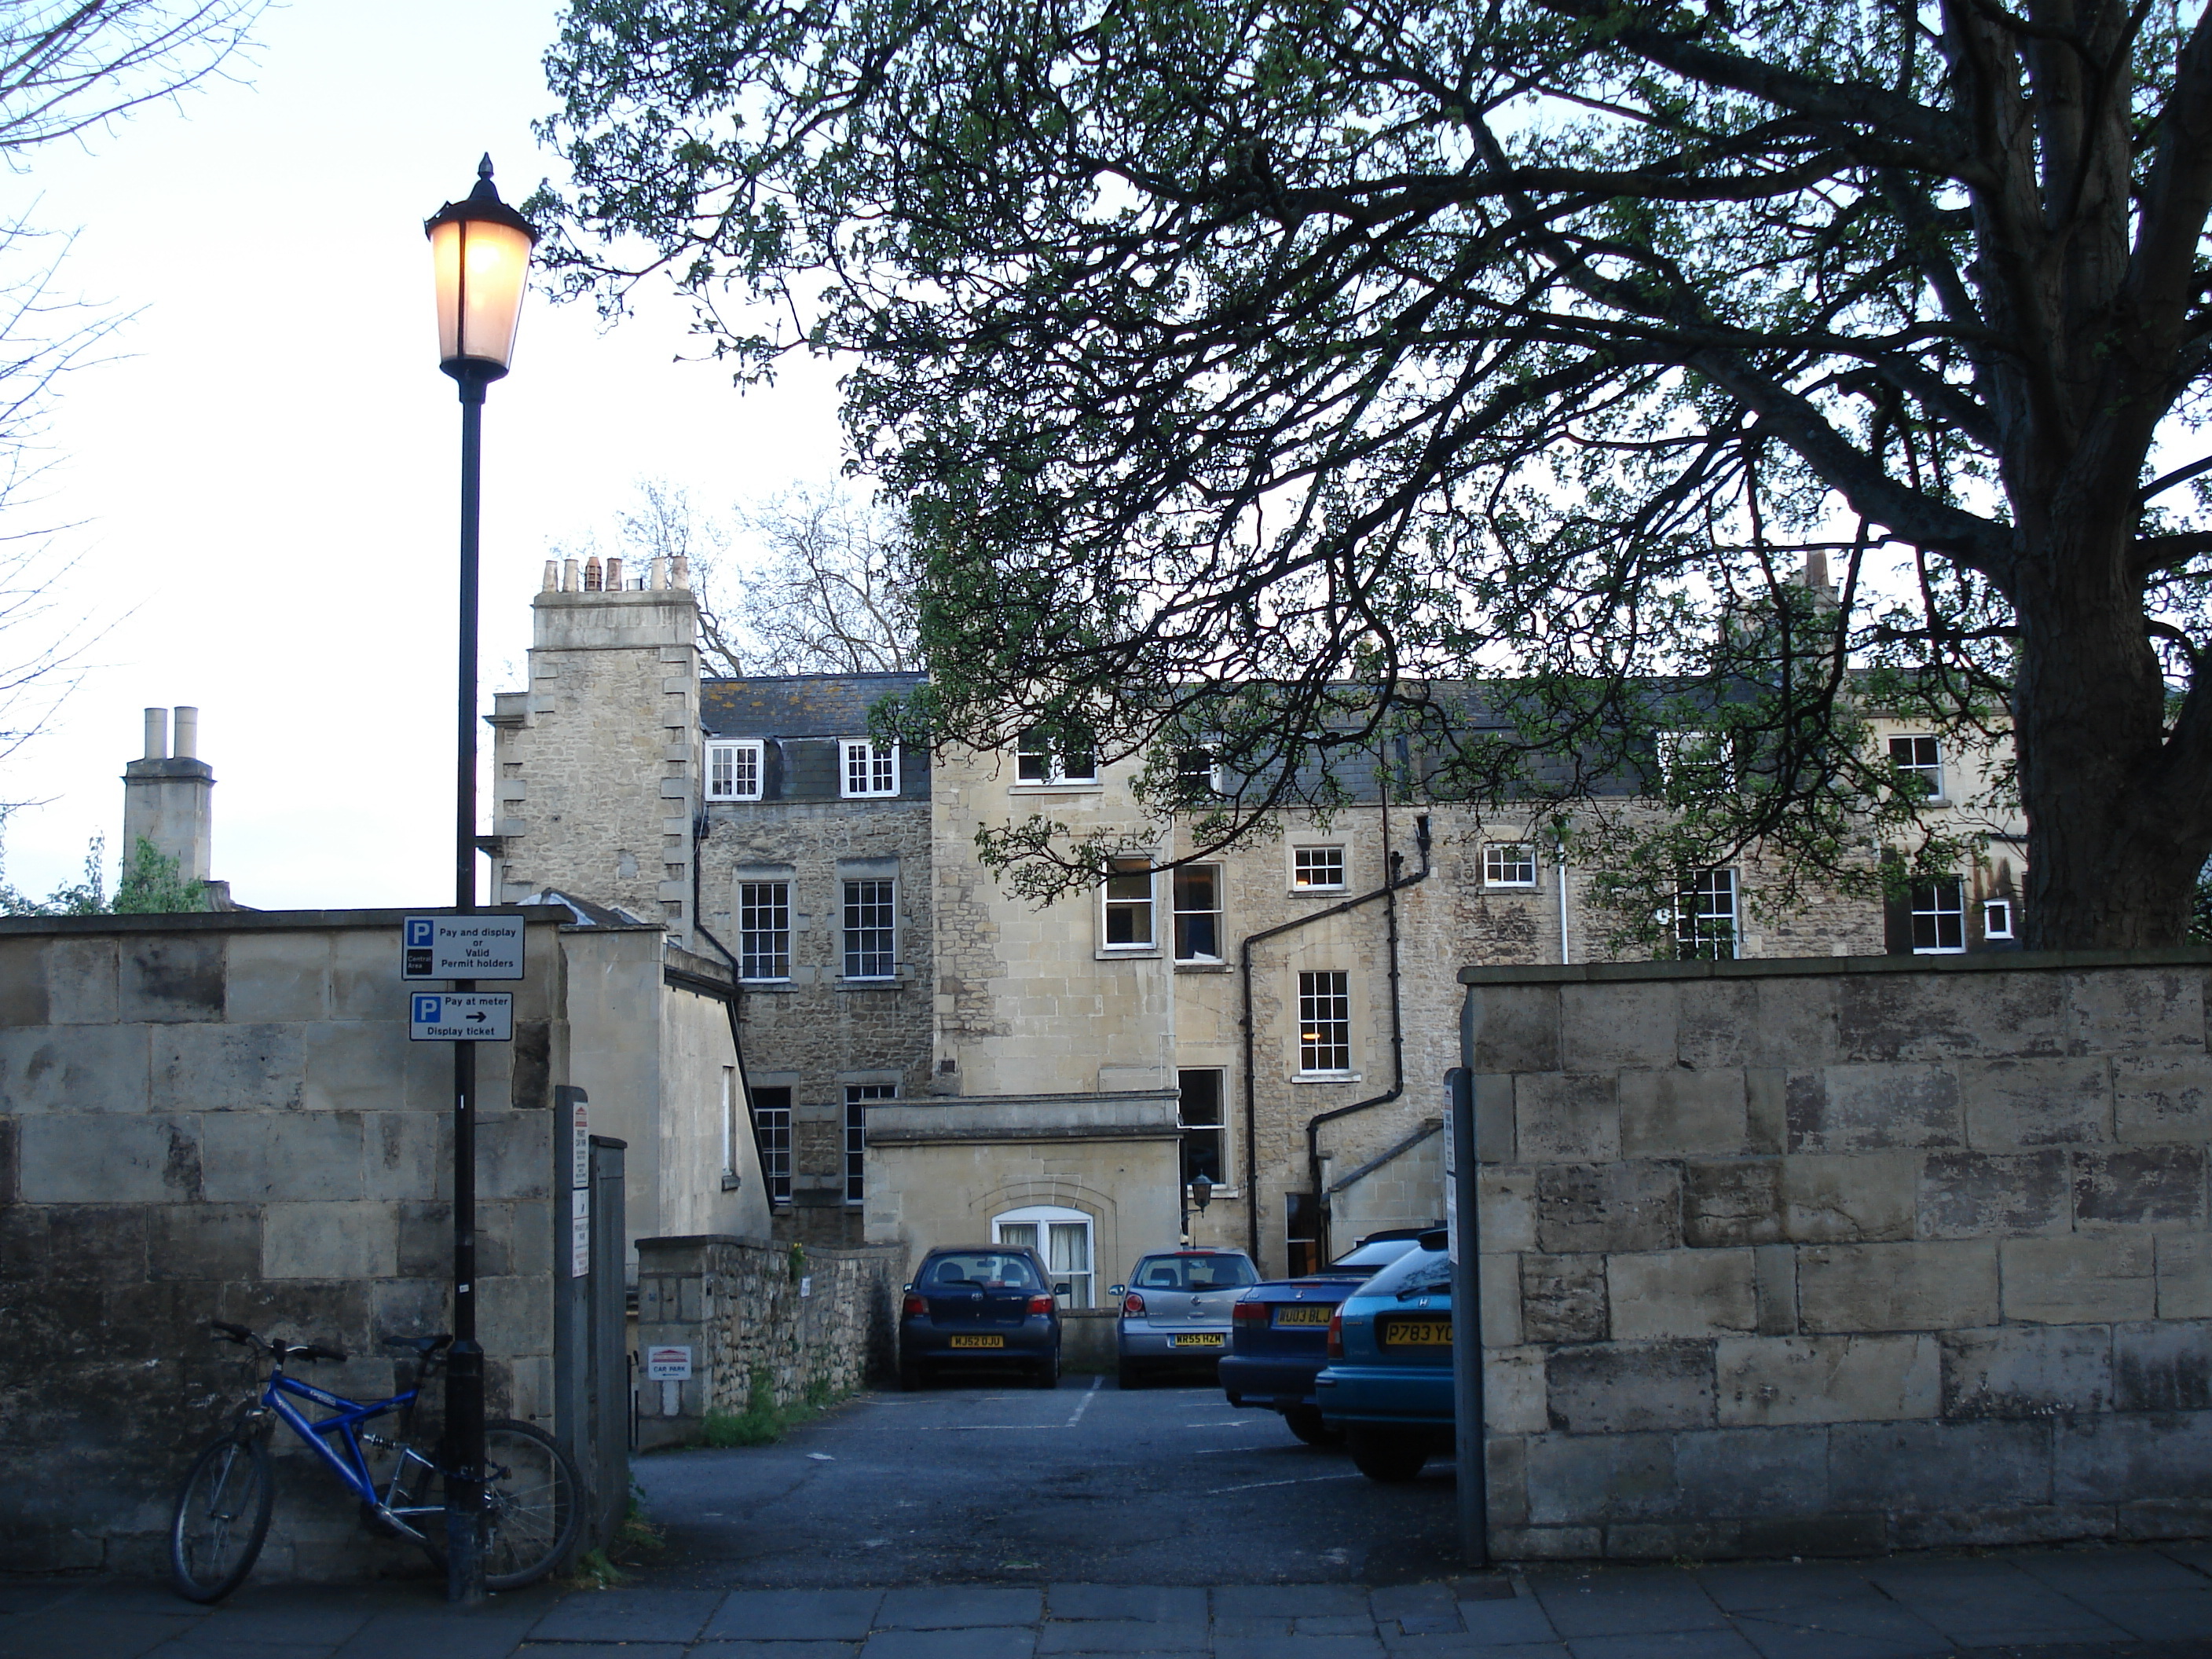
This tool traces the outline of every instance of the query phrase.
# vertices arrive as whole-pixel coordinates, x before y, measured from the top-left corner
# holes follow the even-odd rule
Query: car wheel
[[[1043,1389],[1056,1389],[1060,1379],[1060,1352],[1055,1347],[1047,1360],[1039,1363],[1035,1376],[1035,1386]]]
[[[1305,1444],[1317,1446],[1339,1444],[1344,1440],[1343,1431],[1328,1427],[1317,1408],[1310,1407],[1298,1407],[1285,1411],[1283,1414],[1285,1424],[1294,1436]]]
[[[917,1361],[902,1360],[898,1370],[898,1384],[902,1392],[915,1392],[924,1389],[926,1380],[921,1366]]]
[[[1355,1428],[1347,1436],[1352,1458],[1361,1474],[1381,1483],[1404,1483],[1415,1480],[1428,1460],[1429,1451],[1420,1440],[1407,1435]]]
[[[1143,1374],[1134,1364],[1124,1357],[1117,1361],[1116,1376],[1118,1388],[1125,1391],[1136,1389],[1142,1385]]]

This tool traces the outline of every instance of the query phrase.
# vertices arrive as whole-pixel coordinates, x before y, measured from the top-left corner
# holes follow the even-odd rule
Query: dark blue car
[[[1328,1361],[1324,1345],[1329,1322],[1338,1304],[1370,1276],[1414,1249],[1421,1230],[1406,1229],[1377,1232],[1316,1274],[1260,1284],[1245,1291],[1231,1310],[1231,1349],[1220,1358],[1217,1375],[1231,1406],[1276,1410],[1296,1437],[1310,1444],[1333,1443],[1342,1437],[1322,1423],[1314,1380]]]
[[[1418,1247],[1359,1286],[1338,1306],[1327,1334],[1328,1364],[1316,1379],[1321,1415],[1328,1427],[1344,1432],[1354,1462],[1362,1473],[1378,1481],[1411,1481],[1431,1456],[1449,1453],[1454,1445],[1453,1326],[1447,1235],[1440,1230],[1422,1236]]]
[[[1060,1370],[1061,1328],[1055,1301],[1069,1286],[1053,1284],[1037,1252],[1024,1247],[1000,1244],[939,1249],[928,1253],[903,1295],[899,1334],[899,1381],[903,1389],[921,1388],[933,1372],[945,1369],[1013,1370],[1025,1374],[1038,1388],[1056,1388]]]

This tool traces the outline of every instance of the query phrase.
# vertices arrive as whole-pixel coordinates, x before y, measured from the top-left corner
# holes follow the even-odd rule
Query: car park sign
[[[410,995],[410,1040],[419,1042],[511,1042],[513,1034],[513,994],[508,993],[416,993]]]
[[[524,922],[519,915],[451,915],[408,917],[403,921],[403,980],[519,980],[524,977]]]

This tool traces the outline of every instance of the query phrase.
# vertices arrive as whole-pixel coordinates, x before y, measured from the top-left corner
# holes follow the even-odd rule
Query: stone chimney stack
[[[180,876],[189,880],[208,880],[211,865],[211,794],[215,779],[210,766],[197,757],[198,710],[185,705],[173,709],[174,753],[170,753],[171,710],[155,708],[145,710],[145,755],[127,763],[123,781],[125,786],[123,861],[127,869],[141,837],[148,841],[163,855],[176,859]]]

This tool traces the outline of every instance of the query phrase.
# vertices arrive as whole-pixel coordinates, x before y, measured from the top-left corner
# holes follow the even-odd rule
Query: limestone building
[[[744,1071],[780,1235],[823,1242],[1033,1241],[1092,1307],[1141,1252],[1193,1240],[1249,1249],[1269,1273],[1302,1267],[1378,1226],[1433,1221],[1443,1211],[1439,1136],[1443,1073],[1457,1060],[1461,967],[1601,959],[1611,928],[1589,902],[1589,878],[1529,824],[1456,805],[1389,798],[1376,768],[1334,814],[1284,813],[1277,834],[1168,870],[1194,851],[1181,824],[1164,831],[1136,805],[1131,763],[1103,764],[1024,741],[1005,752],[903,752],[870,736],[870,707],[919,683],[910,674],[701,679],[694,608],[679,560],[635,579],[552,566],[536,604],[530,690],[498,698],[498,892],[510,900],[555,887],[657,921],[682,948],[726,962],[738,979]],[[1687,877],[1675,922],[1685,952],[1778,957],[2006,947],[2016,932],[2017,823],[1996,823],[1989,862],[1893,908],[1836,899],[1763,922],[1746,903],[1763,874],[1754,862]],[[977,856],[976,830],[1033,816],[1127,837],[1136,854],[1097,890],[1038,908],[1006,892]],[[1875,722],[1895,764],[1921,770],[1941,802],[1968,799],[1984,764],[1906,725]]]

